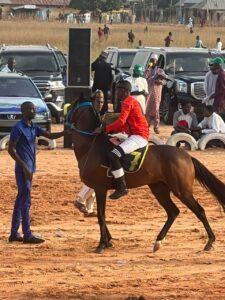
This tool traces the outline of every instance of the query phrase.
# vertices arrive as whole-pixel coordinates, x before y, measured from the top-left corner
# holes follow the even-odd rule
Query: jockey
[[[124,155],[129,154],[138,149],[147,146],[149,137],[149,127],[146,119],[143,113],[139,103],[135,98],[130,95],[131,91],[131,86],[130,82],[126,81],[120,81],[116,87],[116,94],[118,99],[121,103],[121,112],[119,117],[116,121],[111,124],[106,126],[106,133],[113,133],[124,132],[128,134],[128,138],[118,146],[114,147],[110,152],[108,156],[112,170],[112,174],[115,179],[116,189],[114,193],[109,196],[110,199],[118,199],[128,193],[127,189],[124,175],[124,171],[121,164],[121,159]],[[98,128],[94,133],[99,133]]]

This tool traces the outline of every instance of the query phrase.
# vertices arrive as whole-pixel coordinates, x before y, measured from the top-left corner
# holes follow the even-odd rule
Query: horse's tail
[[[195,177],[199,182],[202,186],[203,186],[211,193],[216,197],[225,212],[225,184],[221,181],[212,173],[200,162],[196,159],[192,157],[192,161],[194,166],[195,172]]]

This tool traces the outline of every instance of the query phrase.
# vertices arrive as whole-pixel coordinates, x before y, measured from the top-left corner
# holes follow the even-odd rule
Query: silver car
[[[10,134],[12,128],[16,122],[22,118],[21,110],[20,107],[23,102],[28,101],[32,102],[36,107],[37,112],[34,120],[33,121],[46,130],[50,130],[51,126],[51,122],[50,113],[46,104],[43,100],[42,96],[33,81],[29,77],[25,76],[15,73],[8,73],[0,72],[0,137]]]

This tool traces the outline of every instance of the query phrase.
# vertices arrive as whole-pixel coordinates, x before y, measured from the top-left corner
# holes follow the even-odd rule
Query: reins
[[[65,124],[72,130],[74,130],[79,133],[84,135],[93,136],[95,135],[91,132],[84,131],[79,129],[72,123],[71,123],[69,119],[72,117],[75,111],[82,107],[91,107],[93,108],[92,102],[82,102],[84,103],[79,103],[71,110],[72,111],[68,113]]]

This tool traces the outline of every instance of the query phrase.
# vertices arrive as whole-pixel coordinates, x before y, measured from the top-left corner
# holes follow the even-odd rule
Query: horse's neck
[[[79,132],[74,132],[73,138],[74,144],[74,149],[76,157],[78,161],[82,159],[88,154],[91,147],[92,147],[95,136],[93,136],[77,133]],[[76,126],[78,129],[88,133],[91,133],[99,126],[97,118],[98,117],[93,114],[93,111],[89,111],[80,122]]]
[[[78,161],[84,157],[84,156],[88,154],[90,148],[93,141],[94,137],[81,136],[79,133],[75,133],[73,138],[74,140],[74,148],[75,154],[77,158]]]

